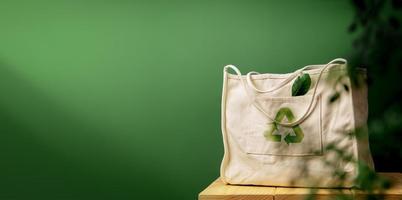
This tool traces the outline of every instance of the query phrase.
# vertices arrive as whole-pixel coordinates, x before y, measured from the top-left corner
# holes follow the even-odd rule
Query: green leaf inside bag
[[[311,79],[309,75],[310,74],[304,74],[300,76],[294,81],[294,82],[292,86],[292,96],[301,96],[307,93],[310,88],[311,84]]]

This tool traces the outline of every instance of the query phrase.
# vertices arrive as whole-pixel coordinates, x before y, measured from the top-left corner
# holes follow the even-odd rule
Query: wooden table
[[[307,188],[295,188],[275,187],[253,186],[244,186],[226,185],[218,178],[199,194],[199,200],[274,200],[302,200],[311,195],[311,189]],[[352,197],[355,199],[366,199],[366,194],[361,191],[354,189],[319,189],[315,191],[315,199],[331,199],[335,196],[341,194]],[[388,178],[393,182],[393,186],[385,192],[384,199],[391,200],[402,200],[402,173],[379,173],[379,174]]]

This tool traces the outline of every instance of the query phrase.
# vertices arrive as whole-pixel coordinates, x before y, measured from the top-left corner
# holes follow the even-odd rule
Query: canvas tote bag
[[[373,168],[373,163],[369,148],[366,123],[368,112],[366,85],[353,86],[347,72],[347,60],[338,58],[324,65],[309,65],[289,74],[260,74],[256,72],[250,72],[245,76],[233,65],[224,66],[222,98],[222,129],[224,145],[224,155],[221,166],[221,179],[228,184],[281,186],[310,187],[355,187],[354,179],[359,172],[356,161],[364,162],[368,167]],[[309,74],[311,82],[308,92],[300,96],[291,96],[292,85],[298,77],[305,74]],[[365,77],[365,71],[360,69],[358,76]],[[337,174],[343,174],[343,179],[335,178]],[[355,130],[359,130],[359,137],[353,134]],[[348,156],[347,159],[340,159],[340,155]],[[338,98],[332,100],[337,90]],[[235,74],[228,73],[229,69],[233,70]]]

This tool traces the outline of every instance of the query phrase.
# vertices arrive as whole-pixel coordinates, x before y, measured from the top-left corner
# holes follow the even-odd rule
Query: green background
[[[186,1],[131,1],[125,0],[105,1],[75,0],[55,1],[31,1],[1,0],[0,8],[0,199],[141,199],[196,199],[198,193],[219,175],[219,167],[223,152],[220,125],[220,108],[222,77],[222,69],[225,64],[235,64],[244,72],[252,70],[278,73],[289,72],[308,64],[325,63],[336,57],[345,57],[351,50],[352,37],[347,33],[347,28],[353,17],[353,11],[349,1],[248,1],[220,0]]]

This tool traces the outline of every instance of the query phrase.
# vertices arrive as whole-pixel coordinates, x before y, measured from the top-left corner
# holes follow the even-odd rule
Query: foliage
[[[359,87],[365,80],[369,86],[370,115],[368,122],[370,137],[370,144],[376,167],[378,171],[398,171],[402,168],[401,163],[392,161],[402,159],[402,153],[400,145],[402,141],[402,86],[397,83],[402,73],[402,33],[400,24],[402,5],[402,0],[351,0],[355,11],[355,16],[353,21],[347,30],[356,37],[353,43],[353,51],[349,58],[348,75],[351,79],[354,86]],[[378,175],[364,163],[356,160],[354,162],[358,167],[360,173],[355,180],[363,191],[368,194],[366,199],[382,199],[384,190],[388,189],[392,184],[390,181]],[[341,98],[342,92],[349,92],[349,87],[345,85],[338,87],[343,82],[335,80],[334,93],[330,100],[330,104]],[[352,158],[350,155],[345,155],[341,149],[336,149],[334,145],[328,145],[325,150],[336,152],[340,160]],[[367,80],[359,79],[357,75],[360,67],[364,67],[368,72]],[[343,172],[334,172],[334,174],[340,181],[344,180]],[[341,193],[334,199],[348,199],[350,198]],[[359,128],[349,135],[359,137],[360,130]],[[306,199],[314,199],[314,192],[313,194]],[[328,163],[329,167],[335,163]],[[343,87],[343,91],[338,89]]]
[[[402,158],[402,152],[399,144],[402,140],[402,126],[391,126],[398,116],[402,116],[402,88],[398,81],[402,72],[402,31],[400,25],[402,6],[402,0],[352,0],[355,11],[355,17],[349,28],[349,32],[357,37],[353,42],[354,50],[349,58],[350,63],[348,73],[357,87],[362,80],[357,80],[356,75],[359,67],[365,67],[368,72],[369,94],[370,113],[369,122],[371,146],[378,169],[382,171],[393,171],[402,169],[402,164],[393,162],[383,162]]]

